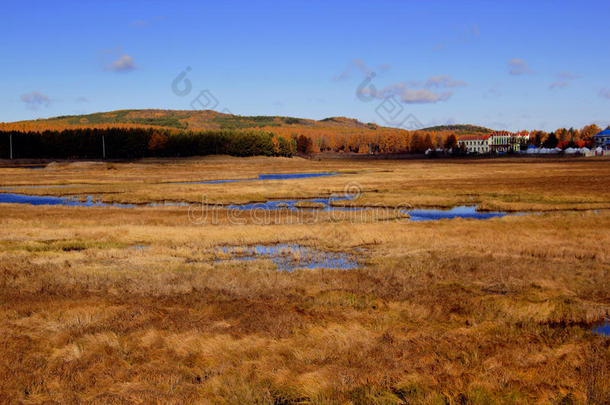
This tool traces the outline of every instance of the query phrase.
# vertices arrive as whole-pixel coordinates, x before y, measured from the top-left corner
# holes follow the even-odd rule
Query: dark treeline
[[[296,140],[275,135],[269,132],[258,131],[210,130],[196,132],[141,128],[125,128],[87,129],[80,128],[57,131],[28,132],[12,131],[0,131],[0,158],[10,158],[10,144],[12,135],[13,158],[82,158],[91,159],[102,158],[104,145],[107,159],[117,159],[149,157],[179,157],[201,155],[224,154],[236,156],[291,156],[296,153]]]

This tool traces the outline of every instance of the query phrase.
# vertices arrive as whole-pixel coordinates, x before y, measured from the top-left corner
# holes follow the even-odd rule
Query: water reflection
[[[501,217],[512,214],[504,212],[481,212],[477,211],[477,206],[459,206],[448,210],[430,209],[419,209],[409,210],[405,211],[410,215],[410,221],[425,221],[458,218],[483,219],[487,219],[497,217]]]
[[[215,248],[215,253],[218,261],[233,260],[248,261],[266,258],[270,260],[276,265],[279,270],[290,271],[301,268],[312,269],[326,268],[327,269],[342,269],[347,270],[356,268],[360,265],[355,257],[343,252],[331,252],[314,249],[310,247],[297,244],[286,244],[264,245],[241,246],[223,246]]]
[[[319,198],[296,200],[273,200],[259,203],[231,204],[223,207],[229,209],[257,212],[286,210],[291,211],[352,211],[375,210],[375,207],[365,207],[333,205],[332,203],[338,201],[348,201],[354,199],[349,194],[324,198]],[[0,203],[26,204],[37,205],[58,205],[69,206],[133,208],[137,206],[152,207],[164,207],[168,206],[179,207],[190,207],[188,202],[155,202],[143,204],[104,203],[90,195],[84,200],[74,197],[39,196],[10,193],[0,193]],[[395,210],[404,215],[400,220],[419,222],[420,221],[431,221],[456,218],[479,219],[479,220],[510,215],[521,215],[525,213],[485,212],[477,212],[477,206],[459,206],[448,210],[430,209]],[[388,211],[387,207],[378,209]]]
[[[297,173],[275,174],[262,174],[255,178],[239,179],[208,180],[202,181],[177,182],[165,183],[166,184],[216,184],[238,182],[256,181],[271,180],[283,180],[294,179],[313,178],[317,177],[338,175],[342,173],[332,172],[324,172],[320,173]]]

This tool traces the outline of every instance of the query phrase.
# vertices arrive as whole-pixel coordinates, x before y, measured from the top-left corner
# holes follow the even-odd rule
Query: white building
[[[521,150],[521,145],[526,143],[529,139],[529,134],[527,131],[515,133],[511,133],[507,131],[497,131],[490,134],[475,136],[463,136],[458,139],[458,146],[464,146],[464,147],[468,153],[475,153],[482,154],[494,152],[507,152],[512,150],[517,152]]]

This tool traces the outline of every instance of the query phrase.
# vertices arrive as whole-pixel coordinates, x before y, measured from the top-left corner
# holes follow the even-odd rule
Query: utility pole
[[[10,151],[10,158],[12,161],[13,157],[13,145],[12,138],[12,134],[13,133],[9,134]]]
[[[103,160],[107,159],[106,158],[106,153],[105,140],[105,136],[106,135],[102,134],[102,142],[103,156]]]

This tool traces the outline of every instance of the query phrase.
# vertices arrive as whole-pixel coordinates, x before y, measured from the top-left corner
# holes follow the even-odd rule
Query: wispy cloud
[[[603,98],[610,99],[610,89],[606,88],[601,88],[598,94],[598,95]]]
[[[386,63],[382,63],[378,66],[378,70],[382,72],[389,71],[390,69],[390,65]]]
[[[340,81],[348,78],[351,70],[359,70],[365,78],[358,87],[356,93],[358,97],[365,101],[370,101],[370,99],[384,99],[395,96],[404,103],[412,104],[419,103],[434,103],[447,100],[454,94],[450,91],[440,91],[440,89],[445,89],[466,86],[465,82],[460,80],[456,80],[447,75],[438,75],[432,76],[425,81],[403,81],[396,83],[390,85],[381,90],[377,90],[377,87],[372,82],[377,76],[375,71],[371,69],[360,59],[354,59],[340,75],[332,77],[334,81]],[[378,65],[378,70],[382,71],[389,70],[389,66],[385,64]]]
[[[509,74],[514,75],[521,75],[525,74],[532,73],[532,71],[524,60],[519,58],[514,58],[509,60],[508,65],[509,70]]]
[[[402,102],[409,104],[415,104],[434,103],[447,100],[451,97],[453,93],[448,91],[438,93],[425,88],[413,88],[403,81],[389,86],[380,91],[377,91],[370,87],[365,87],[358,90],[361,95],[382,99],[393,96],[397,96]]]
[[[379,91],[370,83],[373,76],[368,76],[363,83],[368,84],[357,89],[357,95],[367,98],[385,99],[389,97],[395,96],[404,103],[411,104],[415,104],[434,103],[448,100],[454,93],[450,91],[439,91],[445,89],[465,86],[467,84],[460,80],[456,80],[447,75],[437,75],[431,77],[425,81],[404,81],[395,83]]]
[[[570,72],[564,71],[565,72],[561,72],[556,75],[559,80],[557,80],[550,85],[548,89],[557,89],[564,88],[568,86],[569,81],[579,78],[580,76]]]
[[[549,87],[549,89],[565,88],[568,84],[567,81],[556,81],[558,82],[553,82]]]
[[[500,97],[502,93],[496,88],[489,88],[484,94],[483,96],[486,98],[496,98]]]
[[[479,27],[475,24],[476,25],[462,27],[462,28],[453,32],[451,37],[446,38],[443,42],[435,46],[435,50],[440,51],[453,46],[456,45],[466,44],[479,38]]]
[[[79,96],[81,97],[77,97],[75,100],[76,103],[86,103],[90,101],[85,97]]]
[[[333,76],[333,81],[341,81],[350,78],[351,72],[355,70],[360,71],[363,75],[368,76],[374,73],[373,69],[367,67],[363,60],[359,58],[356,58],[349,63],[345,70],[338,75]],[[390,70],[390,65],[386,63],[382,63],[377,66],[377,71],[384,72]]]
[[[429,88],[434,87],[438,87],[449,88],[466,86],[466,82],[459,80],[453,80],[450,76],[446,75],[437,75],[429,78],[426,82],[425,86]]]
[[[122,54],[118,59],[113,61],[109,67],[109,71],[110,70],[117,72],[126,72],[134,70],[136,66],[131,56],[126,54]]]
[[[107,50],[103,52],[102,62],[102,66],[104,70],[116,72],[123,73],[129,72],[135,70],[137,67],[133,58],[133,57],[121,51],[121,49],[117,47],[118,48]]]
[[[352,70],[356,69],[360,71],[365,75],[369,75],[374,72],[367,67],[362,59],[356,58],[349,63],[345,70],[338,75],[332,77],[334,81],[341,81],[349,78]]]
[[[453,92],[448,92],[436,93],[427,89],[410,89],[406,87],[402,89],[398,88],[393,89],[396,95],[405,103],[435,103],[441,101],[446,101],[452,96]]]
[[[49,97],[37,91],[34,91],[30,93],[22,94],[20,98],[26,105],[29,109],[35,110],[41,107],[49,107],[52,101]]]
[[[580,78],[580,75],[575,74],[570,72],[565,71],[557,74],[557,77],[561,79],[570,80]]]
[[[148,22],[144,20],[138,19],[131,22],[131,26],[135,28],[142,28],[148,26]]]

